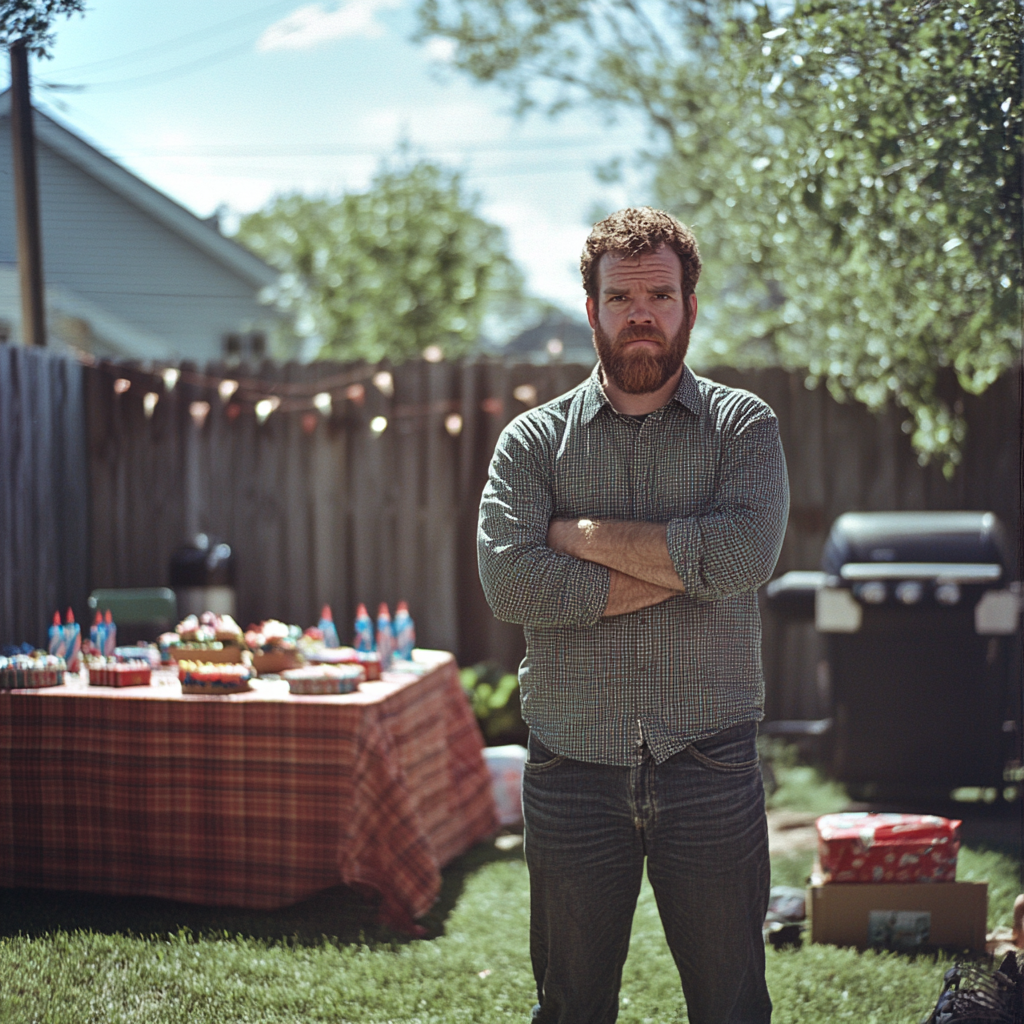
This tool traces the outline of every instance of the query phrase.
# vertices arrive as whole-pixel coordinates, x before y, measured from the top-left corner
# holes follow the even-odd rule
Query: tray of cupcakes
[[[252,669],[248,665],[233,663],[213,663],[181,660],[177,662],[182,694],[189,695],[215,696],[246,692],[252,689],[250,682],[253,675]]]
[[[360,683],[365,681],[366,674],[362,666],[351,664],[341,664],[337,665],[319,664],[284,671],[280,674],[288,683],[290,693],[300,695],[340,695],[354,692]]]
[[[182,661],[225,664],[241,664],[247,647],[243,632],[231,615],[220,615],[205,611],[201,616],[189,615],[176,626],[175,631],[163,634],[157,639],[163,665],[171,665]]]
[[[66,668],[66,663],[63,657],[48,654],[41,650],[34,650],[26,644],[27,652],[21,650],[13,651],[8,656],[0,656],[0,690],[36,689],[63,685]]]

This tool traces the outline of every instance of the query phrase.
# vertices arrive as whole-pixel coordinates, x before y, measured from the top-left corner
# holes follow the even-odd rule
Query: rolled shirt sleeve
[[[780,554],[788,519],[789,495],[787,471],[776,416],[763,404],[750,419],[741,416],[731,426],[723,446],[719,480],[715,504],[707,513],[670,520],[667,532],[669,554],[688,595],[697,600],[717,600],[756,589],[769,579]]]
[[[479,572],[485,596],[495,616],[504,621],[538,627],[592,627],[600,618],[607,603],[611,574],[606,567],[556,552],[547,546],[547,533],[552,514],[552,498],[549,439],[521,418],[510,423],[499,438],[481,500],[477,537]]]

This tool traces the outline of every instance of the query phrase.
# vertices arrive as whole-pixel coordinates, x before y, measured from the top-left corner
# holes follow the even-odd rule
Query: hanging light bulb
[[[444,360],[443,351],[439,345],[433,344],[426,347],[422,352],[422,356],[425,361],[432,363],[438,363]]]
[[[377,416],[372,419],[369,425],[372,432],[378,435],[382,434],[387,429],[388,421],[386,417],[382,416]]]
[[[330,416],[332,411],[332,396],[326,392],[322,392],[315,395],[313,399],[313,403],[316,409],[325,416]]]
[[[278,396],[272,396],[256,403],[255,408],[255,412],[257,420],[260,424],[264,423],[269,417],[279,406],[281,401]]]
[[[116,394],[123,394],[129,390],[131,386],[131,381],[126,378],[117,378],[113,384],[113,389]]]
[[[380,371],[373,376],[372,381],[374,385],[381,393],[387,397],[393,396],[394,392],[394,382],[392,374],[388,371]]]
[[[173,391],[180,377],[180,372],[177,368],[168,367],[163,370],[161,375],[167,392]]]
[[[145,417],[148,419],[152,418],[154,412],[159,399],[159,393],[150,391],[145,394],[143,400],[143,408]]]
[[[189,412],[192,419],[197,428],[202,429],[210,411],[210,404],[205,401],[193,401],[189,407]]]
[[[537,390],[535,385],[528,383],[517,386],[513,391],[513,397],[522,403],[528,406],[532,406],[536,404],[537,400]]]
[[[226,379],[221,381],[218,387],[218,393],[222,402],[226,403],[235,393],[238,389],[239,385],[238,381],[230,379]]]
[[[457,413],[451,413],[445,419],[445,429],[452,437],[457,436],[461,433],[463,426],[463,420],[461,415]]]

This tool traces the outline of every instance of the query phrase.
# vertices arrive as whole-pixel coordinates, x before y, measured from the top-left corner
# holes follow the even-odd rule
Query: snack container
[[[298,651],[290,649],[271,649],[261,653],[254,654],[252,660],[253,667],[258,675],[278,674],[301,667],[303,663],[303,657]]]
[[[378,652],[357,652],[359,665],[364,669],[366,681],[375,681],[381,679],[382,666],[380,657]]]
[[[353,665],[320,665],[295,669],[283,672],[282,677],[288,682],[290,692],[299,695],[339,695],[353,692],[365,678],[365,673],[361,667]]]
[[[823,816],[817,820],[819,859],[824,882],[902,883],[954,882],[956,876],[960,821],[929,815],[899,814],[842,813]]]
[[[240,664],[179,661],[178,668],[182,693],[186,695],[216,696],[250,691],[251,670],[247,666]]]
[[[359,656],[353,647],[341,647],[331,648],[323,647],[321,648],[314,648],[304,652],[307,662],[314,665],[321,664],[331,665],[360,664]]]
[[[217,646],[203,647],[188,646],[182,645],[168,647],[168,652],[172,661],[179,662],[238,664],[242,663],[242,651],[238,646],[218,644]]]
[[[89,681],[90,686],[122,687],[151,685],[152,666],[148,660],[134,659],[128,661],[107,661],[91,664],[88,669]]]
[[[66,666],[65,661],[62,657],[39,653],[28,655],[15,655],[11,657],[0,657],[0,690],[27,689],[36,689],[63,685]]]

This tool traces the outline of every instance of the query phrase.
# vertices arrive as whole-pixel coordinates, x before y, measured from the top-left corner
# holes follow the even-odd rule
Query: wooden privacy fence
[[[0,344],[0,643],[22,642],[41,643],[52,612],[72,606],[78,614],[83,612],[88,591],[89,509],[86,485],[86,447],[81,366],[75,361],[35,349]]]
[[[404,364],[373,385],[382,368],[331,364],[183,369],[174,390],[140,367],[103,365],[87,368],[47,355],[49,373],[71,383],[83,374],[87,447],[79,464],[88,468],[89,568],[67,556],[36,567],[15,552],[9,529],[4,532],[4,578],[14,566],[15,584],[4,583],[3,638],[38,638],[58,591],[79,602],[88,588],[150,586],[167,584],[173,550],[199,531],[225,540],[236,550],[238,617],[243,625],[271,616],[306,625],[316,621],[322,602],[331,603],[344,638],[357,602],[409,601],[422,645],[454,650],[463,665],[490,658],[512,668],[523,654],[522,629],[496,621],[487,609],[477,577],[475,545],[476,509],[497,435],[512,416],[577,384],[590,370],[583,365],[512,365],[494,361]],[[836,403],[824,389],[807,390],[802,377],[780,370],[740,371],[724,369],[709,375],[763,396],[778,413],[790,471],[793,510],[778,571],[817,567],[828,526],[844,510],[991,508],[1016,536],[1020,500],[1019,371],[1001,379],[980,398],[958,393],[969,428],[963,466],[949,483],[936,466],[921,467],[901,426],[903,414],[891,408],[876,416],[858,405]],[[764,649],[769,717],[817,717],[827,710],[827,694],[816,672],[821,650],[812,627],[776,625],[766,613]],[[58,416],[53,389],[33,415],[62,423],[59,445],[73,447],[74,396]],[[51,580],[18,619],[13,611],[23,579]],[[19,478],[3,446],[3,486],[22,479],[25,465],[51,465],[64,457],[22,460]],[[281,402],[262,424],[254,414],[255,400],[273,393]],[[224,378],[241,382],[238,391],[223,402],[215,385]],[[314,411],[313,396],[326,391],[333,395],[329,413]],[[12,358],[0,362],[0,388],[9,388]],[[72,516],[52,536],[62,538],[85,520]],[[148,418],[143,403],[147,391],[159,397]],[[0,430],[9,429],[6,402],[0,408]],[[117,378],[131,383],[127,391],[114,392]],[[84,502],[84,478],[73,502]]]

